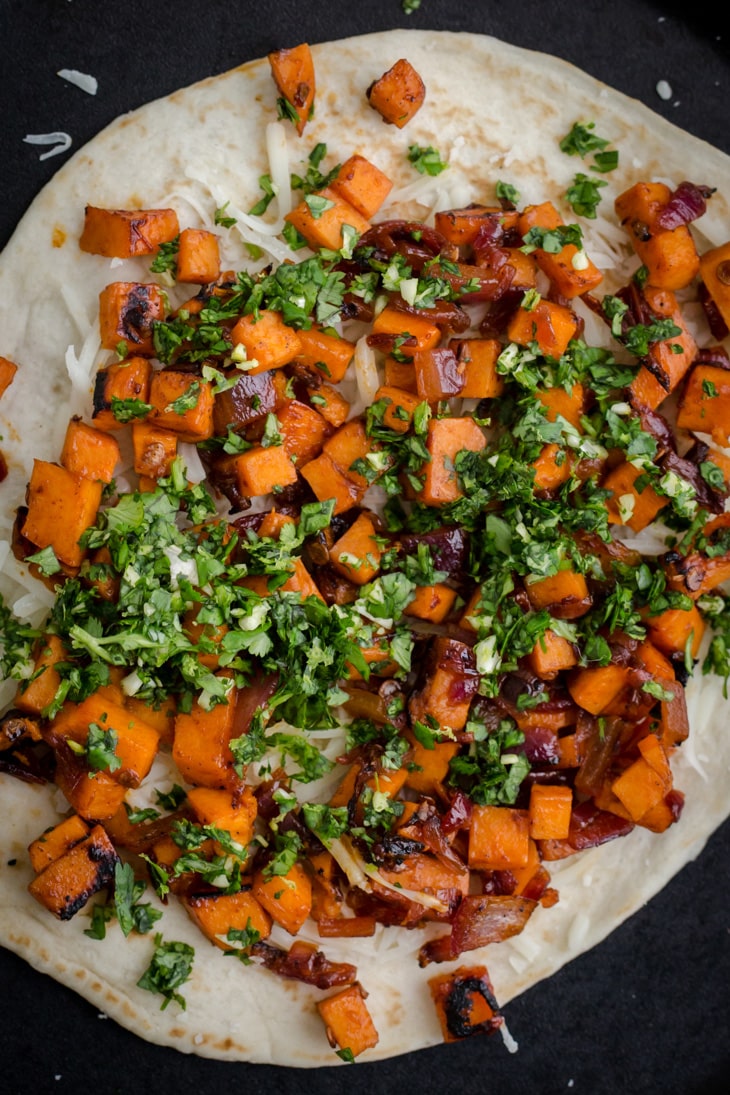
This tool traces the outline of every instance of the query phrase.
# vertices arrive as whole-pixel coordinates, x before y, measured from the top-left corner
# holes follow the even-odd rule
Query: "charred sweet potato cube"
[[[444,1042],[449,1043],[461,1040],[477,1031],[489,1031],[498,1029],[502,1022],[486,966],[460,967],[454,971],[431,978],[428,983],[441,1026]]]
[[[730,241],[704,252],[700,259],[700,277],[712,300],[726,325],[730,328]]]
[[[188,791],[188,800],[199,822],[204,825],[211,825],[229,833],[235,841],[246,847],[253,837],[253,828],[257,813],[257,801],[251,789],[247,787],[233,792],[223,789],[203,787],[194,787]]]
[[[513,228],[517,226],[518,215],[517,211],[507,211],[498,206],[487,206],[477,203],[473,203],[463,208],[437,211],[434,218],[434,225],[437,231],[450,242],[462,248],[467,247],[474,243],[483,227],[491,230],[495,224],[502,228]]]
[[[449,348],[434,348],[416,352],[413,356],[413,365],[415,376],[417,393],[420,399],[432,403],[451,398],[463,394],[464,380],[464,370],[460,368],[454,351]]]
[[[312,888],[309,876],[301,863],[297,862],[283,875],[273,875],[268,879],[261,870],[255,873],[253,885],[253,895],[273,920],[292,935],[296,935],[309,915],[312,903]]]
[[[89,825],[75,813],[45,832],[28,846],[28,852],[31,865],[37,875],[52,862],[67,852],[74,845],[89,834]]]
[[[421,474],[424,483],[420,498],[428,505],[435,506],[445,505],[462,497],[455,462],[458,453],[464,451],[478,452],[486,447],[486,439],[478,425],[469,417],[432,419],[428,422],[427,446],[431,460],[422,467]]]
[[[99,295],[99,315],[101,346],[106,349],[116,350],[121,343],[126,345],[126,352],[149,356],[154,356],[155,351],[152,337],[153,323],[164,319],[165,309],[165,299],[161,288],[155,283],[115,282],[105,287]]]
[[[339,391],[330,385],[322,384],[317,389],[311,388],[307,390],[311,404],[315,406],[318,412],[330,425],[336,429],[343,425],[347,420],[350,410],[350,403],[343,397]]]
[[[378,315],[372,325],[371,336],[390,336],[396,341],[407,337],[408,341],[397,347],[402,355],[411,358],[418,351],[430,349],[438,345],[442,335],[439,328],[423,317],[404,313],[388,304]],[[410,340],[415,340],[412,345]]]
[[[680,428],[702,433],[710,434],[717,444],[726,447],[730,439],[730,372],[718,366],[699,364],[692,369],[680,398],[677,415],[677,424]]]
[[[318,455],[326,438],[331,431],[329,424],[315,409],[297,400],[292,400],[278,415],[279,426],[285,449],[290,458],[294,458],[298,466],[306,463]]]
[[[112,883],[118,856],[104,829],[98,824],[89,834],[52,862],[30,883],[28,888],[31,895],[62,921],[70,919],[88,902],[89,898]]]
[[[402,129],[421,107],[425,99],[425,86],[419,74],[406,59],[401,58],[378,79],[369,86],[366,93],[369,103],[382,117],[385,122]]]
[[[149,422],[157,427],[177,434],[181,440],[196,443],[210,438],[213,434],[213,404],[214,400],[212,384],[191,374],[167,369],[153,372],[150,385],[149,402],[153,408],[149,416]]]
[[[55,667],[56,663],[68,661],[68,652],[59,636],[47,635],[38,641],[32,677],[29,682],[21,684],[14,700],[14,705],[23,712],[34,715],[41,715],[42,711],[51,704],[61,683],[61,678]]]
[[[343,228],[346,224],[360,236],[369,229],[371,223],[330,187],[325,187],[300,202],[284,219],[292,225],[302,235],[313,250],[325,248],[335,251],[339,250],[344,246]]]
[[[0,398],[12,382],[17,371],[18,366],[10,360],[4,357],[0,356]]]
[[[330,188],[352,206],[363,217],[369,221],[381,207],[392,188],[393,183],[381,170],[363,156],[354,154],[342,165],[334,181],[330,184]]]
[[[234,758],[228,745],[235,732],[235,688],[224,703],[218,703],[207,710],[195,702],[190,713],[179,712],[176,717],[172,756],[184,779],[191,784],[213,788],[226,788],[237,779],[233,770]]]
[[[335,543],[330,551],[330,562],[338,572],[357,585],[363,585],[372,580],[379,570],[382,550],[378,543],[376,530],[372,520],[367,514],[362,513],[353,524]]]
[[[35,460],[28,489],[28,508],[21,534],[39,548],[52,547],[59,561],[73,567],[80,566],[86,550],[79,545],[80,536],[95,522],[102,495],[102,483],[73,474],[61,466],[44,461]]]
[[[231,331],[231,340],[234,347],[241,345],[245,348],[247,361],[257,363],[246,369],[246,373],[251,376],[273,369],[278,369],[292,361],[301,350],[301,341],[298,333],[285,324],[279,312],[264,309],[258,313],[258,317],[252,314],[241,317]]]
[[[220,255],[218,237],[212,232],[202,229],[186,228],[180,234],[177,255],[177,269],[176,278],[178,282],[204,285],[215,281],[220,276]]]
[[[131,410],[136,405],[142,410],[141,404],[148,404],[150,384],[152,375],[152,365],[146,357],[133,356],[122,361],[98,370],[95,380],[92,421],[98,428],[108,431],[124,429],[124,422],[115,416],[112,409],[117,401],[125,403],[132,400]]]
[[[666,754],[659,740],[653,735],[649,735],[638,743],[641,755],[611,784],[611,789],[634,821],[640,823],[646,814],[660,803],[672,788],[672,776]]]
[[[631,241],[633,247],[640,260],[649,269],[648,284],[662,289],[677,290],[686,287],[699,272],[700,262],[694,240],[688,227],[684,224],[667,231],[657,223],[657,217],[671,197],[671,189],[663,183],[638,182],[615,199],[615,210]]]
[[[75,417],[70,420],[66,433],[61,456],[61,463],[68,471],[85,479],[98,480],[106,484],[110,483],[120,456],[119,446],[114,438],[108,433],[84,424],[79,417]]]
[[[296,356],[296,361],[310,370],[317,370],[333,383],[339,383],[344,377],[355,351],[355,345],[346,339],[332,335],[313,327],[308,330],[299,330],[300,349]]]
[[[343,473],[335,462],[327,453],[323,452],[320,456],[301,467],[301,473],[320,502],[335,498],[334,514],[342,513],[359,503],[365,492],[365,488]]]
[[[529,855],[529,817],[527,811],[503,806],[473,806],[469,834],[468,860],[470,868],[480,870],[509,870],[526,866]]]
[[[463,378],[463,386],[459,394],[464,398],[473,398],[480,399],[497,397],[503,392],[504,380],[498,373],[496,367],[497,359],[503,348],[498,339],[472,338],[450,342],[450,348],[456,353],[459,370]]]
[[[166,429],[162,429],[148,422],[133,422],[132,427],[132,436],[134,456],[134,469],[137,474],[153,479],[157,479],[169,476],[173,462],[177,454],[178,434]]]
[[[82,251],[111,258],[129,258],[137,256],[156,254],[161,243],[171,242],[179,234],[179,222],[176,212],[171,209],[129,210],[112,210],[86,205],[84,225],[78,245]]]
[[[633,399],[639,404],[654,409],[676,388],[689,369],[697,354],[697,345],[687,325],[676,297],[671,290],[646,286],[643,290],[643,296],[652,314],[662,319],[669,319],[680,329],[680,333],[650,344],[647,364],[642,366],[630,387]]]
[[[227,952],[236,950],[241,945],[226,938],[230,930],[245,932],[248,928],[259,934],[256,941],[266,939],[271,931],[271,918],[248,889],[243,889],[233,894],[204,894],[185,897],[182,902],[191,918],[210,941]]]
[[[273,51],[268,56],[273,79],[280,94],[296,116],[293,120],[300,137],[305,127],[313,112],[316,87],[314,64],[309,44],[303,43],[295,47]]]
[[[541,298],[533,308],[521,306],[516,310],[507,327],[507,336],[509,340],[528,347],[532,342],[536,342],[540,352],[546,356],[558,359],[564,354],[577,331],[577,323],[572,313],[567,307]]]
[[[606,500],[609,522],[629,527],[638,532],[647,527],[668,503],[669,499],[657,494],[648,481],[646,473],[629,462],[625,461],[610,471],[603,481],[602,488],[613,492]]]
[[[558,293],[566,299],[570,300],[596,288],[602,280],[602,274],[583,251],[580,259],[576,259],[580,251],[574,244],[567,244],[555,254],[539,247],[534,253],[537,264],[549,279]],[[539,205],[526,206],[519,219],[519,230],[524,238],[533,227],[553,229],[563,226],[564,222],[558,211],[551,202],[547,201]]]
[[[265,416],[277,408],[277,394],[273,381],[276,374],[270,370],[255,374],[242,373],[233,387],[215,394],[213,413],[214,432],[216,436],[225,436],[229,428],[237,430]]]
[[[357,1057],[364,1051],[377,1045],[379,1037],[365,1003],[365,994],[360,984],[356,983],[325,999],[317,1002],[317,1008],[325,1025],[328,1039],[333,1048],[338,1047],[343,1050],[349,1050],[353,1057]]]

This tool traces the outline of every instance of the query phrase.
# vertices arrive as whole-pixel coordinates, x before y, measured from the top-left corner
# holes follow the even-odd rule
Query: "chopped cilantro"
[[[184,1011],[187,1006],[184,997],[176,990],[191,977],[195,949],[185,943],[177,941],[164,942],[162,936],[159,932],[155,937],[155,949],[149,966],[137,983],[138,987],[163,996],[164,1001],[159,1010],[165,1010],[173,999]]]
[[[441,154],[432,146],[423,147],[415,144],[409,146],[408,151],[408,160],[416,169],[420,174],[427,174],[431,176],[436,176],[443,172],[448,166],[448,163],[441,158]]]

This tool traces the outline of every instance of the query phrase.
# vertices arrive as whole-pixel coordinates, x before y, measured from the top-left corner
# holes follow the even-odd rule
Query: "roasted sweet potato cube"
[[[318,455],[327,436],[331,431],[329,424],[314,408],[297,400],[292,400],[278,415],[280,431],[284,442],[284,447],[289,457],[294,459],[298,466],[306,463]]]
[[[105,771],[90,773],[85,763],[80,759],[74,758],[58,765],[54,778],[57,785],[77,814],[90,821],[104,821],[114,816],[121,807],[128,789]]]
[[[233,792],[223,789],[203,787],[194,787],[188,791],[188,801],[201,824],[213,826],[229,833],[234,840],[246,847],[253,837],[253,828],[257,813],[257,801],[251,789],[247,787],[240,791],[238,789]]]
[[[284,487],[293,485],[297,480],[297,471],[284,444],[266,447],[258,445],[239,455],[230,458],[230,463],[236,474],[240,494],[247,498],[274,493]]]
[[[428,726],[433,718],[442,728],[458,731],[463,729],[466,724],[472,700],[478,688],[478,677],[475,658],[472,648],[457,640],[438,635],[433,641],[426,662],[426,676],[421,686],[410,696],[409,711],[412,720],[417,720]]]
[[[84,424],[79,417],[75,417],[70,420],[66,433],[61,456],[61,463],[68,471],[85,479],[98,480],[106,484],[110,483],[120,456],[119,446],[114,438],[108,433]]]
[[[647,527],[668,503],[668,498],[657,494],[650,484],[646,473],[629,462],[625,461],[609,472],[603,481],[602,487],[612,492],[606,500],[609,522],[629,527],[637,532]]]
[[[247,930],[259,933],[255,941],[266,939],[271,931],[271,918],[248,889],[243,889],[236,894],[209,894],[195,895],[183,898],[183,903],[189,915],[209,940],[225,951],[234,951],[242,945],[226,938],[230,930],[243,932]]]
[[[704,252],[700,259],[700,276],[703,283],[726,325],[730,328],[730,241]]]
[[[383,403],[382,420],[383,425],[396,432],[401,433],[409,432],[413,415],[422,401],[419,396],[392,386],[381,386],[376,393],[373,406]]]
[[[518,215],[516,211],[506,211],[497,206],[487,206],[477,203],[473,203],[463,208],[439,211],[435,213],[434,226],[449,242],[461,247],[467,247],[474,243],[483,227],[491,230],[495,224],[503,228],[514,228],[517,224]]]
[[[4,357],[0,356],[0,398],[3,395],[14,379],[18,366],[10,360]]]
[[[349,1050],[353,1057],[357,1057],[364,1051],[377,1045],[379,1037],[365,1003],[365,994],[360,984],[356,983],[325,999],[317,1002],[317,1007],[326,1028],[328,1039],[333,1048],[338,1047],[342,1050]]]
[[[231,340],[234,347],[241,345],[245,348],[247,361],[257,363],[246,369],[247,374],[251,376],[273,369],[278,369],[292,361],[301,350],[301,341],[298,333],[284,323],[280,313],[264,309],[260,311],[257,317],[252,314],[244,316],[237,321],[231,332]]]
[[[533,650],[528,656],[530,666],[537,676],[545,680],[555,679],[561,671],[576,666],[578,660],[576,652],[572,644],[565,638],[548,629],[537,641]]]
[[[468,859],[470,868],[480,870],[507,870],[526,866],[529,855],[529,819],[527,811],[503,806],[473,806],[469,836]]]
[[[536,342],[540,352],[546,356],[559,359],[567,349],[577,330],[577,323],[572,313],[567,307],[541,298],[534,307],[519,307],[508,324],[507,336],[510,341],[526,346]]]
[[[563,387],[553,387],[546,389],[537,389],[534,394],[537,399],[545,408],[547,420],[555,423],[559,417],[564,419],[577,429],[581,429],[581,418],[584,414],[586,409],[586,392],[583,384],[573,383],[570,391]]]
[[[79,567],[86,551],[79,544],[80,537],[95,522],[102,495],[102,482],[74,475],[62,466],[35,459],[28,490],[28,508],[21,534],[39,548],[52,547],[59,561],[73,567]]]
[[[486,447],[486,437],[472,418],[454,418],[431,419],[428,424],[427,447],[432,459],[420,470],[423,481],[422,499],[427,505],[440,506],[455,501],[462,496],[455,464],[457,454],[462,451],[480,451]]]
[[[273,509],[267,513],[258,529],[258,535],[263,538],[265,537],[278,539],[284,525],[296,523],[294,518],[289,515]]]
[[[538,247],[534,253],[537,264],[550,280],[558,293],[567,300],[573,299],[595,289],[600,283],[603,277],[601,273],[589,258],[583,252],[581,259],[577,259],[579,249],[573,244],[567,244],[557,252],[550,252]],[[519,230],[524,238],[532,227],[553,229],[563,225],[564,221],[553,204],[547,201],[539,205],[527,206],[519,218]]]
[[[371,223],[330,187],[326,187],[301,201],[284,219],[293,225],[305,239],[313,250],[324,248],[337,251],[344,246],[343,228],[346,224],[360,236],[369,229]]]
[[[473,398],[480,399],[497,397],[503,392],[504,380],[497,372],[496,365],[497,359],[503,348],[498,339],[472,338],[452,342],[449,347],[456,353],[459,370],[463,379],[463,386],[460,393],[462,398]]]
[[[441,333],[438,327],[422,316],[409,315],[398,310],[388,304],[378,315],[372,324],[371,336],[390,336],[392,341],[408,340],[398,347],[392,345],[388,348],[388,352],[395,348],[399,348],[401,354],[410,358],[418,351],[427,350],[437,346],[441,338]],[[379,339],[376,337],[374,344],[379,348]]]
[[[318,500],[323,501],[335,498],[334,514],[342,513],[359,503],[365,492],[365,488],[343,473],[335,462],[327,453],[323,452],[320,456],[304,465],[300,470],[303,477],[308,483]]]
[[[344,425],[323,443],[323,451],[329,456],[344,475],[355,483],[359,488],[366,489],[369,480],[364,476],[353,466],[359,461],[365,460],[369,452],[376,447],[367,436],[364,424],[359,420],[352,420]]]
[[[161,243],[171,242],[179,234],[179,224],[176,212],[171,209],[129,210],[111,210],[86,205],[84,224],[78,247],[83,251],[111,258],[130,258],[136,256],[156,254]]]
[[[179,435],[169,430],[160,428],[148,422],[133,422],[132,427],[132,436],[134,456],[134,470],[140,475],[155,479],[169,476],[173,462],[177,454]]]
[[[438,793],[442,784],[449,772],[449,764],[460,748],[458,742],[435,742],[430,750],[413,738],[411,754],[406,781],[406,785],[418,794],[434,795]]]
[[[355,522],[335,543],[330,551],[330,562],[338,572],[357,585],[363,585],[372,580],[379,570],[382,550],[378,543],[377,534],[371,517],[364,513],[359,516]]]
[[[569,693],[576,704],[594,715],[600,715],[619,694],[627,683],[629,671],[625,666],[615,665],[575,669],[566,681]]]
[[[144,723],[156,731],[161,741],[167,744],[172,745],[174,730],[174,723],[176,712],[176,702],[173,697],[169,696],[156,708],[153,703],[134,697],[126,697],[125,706],[132,718]]]
[[[113,411],[116,401],[127,404],[127,409],[145,409],[140,405],[148,403],[150,384],[153,370],[150,362],[146,357],[135,356],[98,370],[95,380],[92,421],[98,428],[109,431],[124,429],[126,415],[122,412],[118,418]]]
[[[220,255],[218,237],[212,232],[202,229],[186,228],[180,233],[177,257],[177,272],[176,277],[178,282],[204,285],[215,281],[220,275]]]
[[[312,902],[312,890],[310,878],[301,863],[297,862],[283,875],[273,875],[267,879],[262,870],[255,873],[253,885],[253,895],[273,920],[292,935],[296,935],[309,915]]]
[[[332,335],[313,327],[308,330],[299,331],[300,348],[295,360],[309,369],[318,371],[332,383],[339,383],[344,377],[355,351],[355,344],[343,338]]]
[[[210,438],[213,434],[213,404],[214,400],[212,384],[191,374],[167,369],[153,372],[150,385],[149,401],[153,408],[149,417],[150,423],[161,429],[165,429],[177,434],[181,440],[196,443]]]
[[[224,703],[215,704],[208,711],[195,702],[189,714],[181,712],[176,715],[173,749],[173,757],[184,779],[195,785],[213,788],[226,788],[237,779],[233,769],[234,759],[229,746],[235,727],[235,689]]]
[[[550,492],[556,490],[571,477],[573,466],[573,461],[569,453],[559,445],[555,443],[545,444],[533,466],[535,474],[534,482],[535,490],[542,492]]]
[[[698,364],[691,371],[678,404],[677,423],[680,428],[703,433],[710,434],[719,445],[726,446],[730,440],[730,372],[718,366]]]
[[[643,290],[643,297],[652,314],[662,319],[669,319],[679,328],[680,333],[650,344],[647,365],[643,365],[630,387],[635,402],[654,409],[676,388],[689,369],[697,354],[697,344],[687,325],[676,297],[671,290],[645,286]]]
[[[338,428],[346,422],[350,411],[350,404],[336,389],[329,385],[322,384],[317,389],[309,388],[308,393],[311,404],[316,407],[319,414],[334,428]]]
[[[21,683],[14,701],[15,707],[28,714],[40,715],[44,709],[51,704],[61,683],[61,678],[55,667],[56,663],[68,661],[68,652],[59,636],[48,635],[38,641],[32,677],[28,683]]]
[[[417,393],[420,399],[432,403],[462,395],[464,384],[464,370],[460,368],[454,350],[443,347],[418,351],[413,356],[413,365],[416,381]]]
[[[611,789],[634,821],[639,822],[646,813],[662,801],[672,785],[671,772],[668,779],[651,766],[644,757],[640,755],[611,785]]]
[[[401,58],[377,80],[372,83],[366,92],[369,103],[382,117],[385,122],[402,129],[421,107],[425,99],[425,86],[419,74],[407,60]]]
[[[581,573],[566,568],[554,575],[525,583],[525,588],[531,607],[538,611],[547,607],[553,617],[560,619],[573,619],[583,615],[590,610],[592,601],[585,578]]]
[[[530,835],[533,840],[550,839],[567,839],[569,834],[570,819],[572,811],[573,795],[572,789],[566,786],[534,783],[531,788],[528,813]]]
[[[502,1021],[498,1011],[493,989],[486,966],[460,967],[454,971],[431,978],[428,982],[441,1027],[444,1043],[450,1043],[458,1041],[478,1030],[497,1029]]]
[[[662,183],[638,182],[615,199],[615,208],[622,225],[626,230],[636,253],[649,272],[648,281],[650,285],[664,289],[675,290],[683,288],[690,283],[699,271],[700,263],[695,243],[690,231],[686,225],[681,225],[671,230],[662,229],[656,218],[672,196],[670,188]]]
[[[89,834],[89,825],[75,813],[47,831],[29,845],[28,852],[32,868],[38,874],[52,862],[67,852],[74,845]]]
[[[155,352],[152,335],[153,323],[164,319],[165,309],[165,297],[159,286],[153,283],[115,282],[105,287],[99,295],[99,315],[101,344],[103,348],[115,350],[122,344],[126,345],[126,352],[153,357]]]
[[[437,583],[430,585],[417,587],[414,597],[405,609],[405,614],[436,623],[442,622],[448,615],[457,597],[457,591],[442,583]]]
[[[303,43],[295,47],[273,51],[268,56],[274,81],[280,94],[289,106],[289,110],[293,115],[292,119],[300,137],[313,112],[316,87],[314,64],[309,44]]]
[[[366,220],[370,220],[381,207],[392,188],[393,183],[381,170],[363,156],[356,154],[348,158],[341,167],[336,178],[330,185],[331,189],[358,211]]]
[[[265,371],[252,376],[244,372],[233,387],[215,394],[213,414],[214,431],[216,436],[225,436],[229,428],[236,430],[266,416],[277,408],[278,399],[274,381],[277,375],[275,371]]]
[[[97,824],[88,835],[51,863],[28,886],[30,894],[61,920],[69,920],[86,904],[89,898],[112,883],[118,856],[104,829]]]
[[[137,787],[148,774],[157,753],[159,742],[159,735],[155,729],[131,713],[103,691],[99,690],[78,704],[65,707],[53,722],[53,734],[61,738],[70,739],[80,744],[86,743],[91,725],[95,725],[106,732],[113,730],[118,738],[114,752],[121,762],[121,766],[108,772],[112,779],[128,787]]]
[[[688,643],[692,657],[697,657],[705,628],[705,621],[694,604],[691,609],[671,608],[655,616],[649,616],[646,620],[649,639],[659,650],[668,655],[684,653]]]

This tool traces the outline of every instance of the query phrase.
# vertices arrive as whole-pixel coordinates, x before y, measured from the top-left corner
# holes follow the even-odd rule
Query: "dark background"
[[[447,1095],[464,1091],[543,1095],[701,1095],[728,1090],[730,1052],[728,932],[730,825],[726,824],[710,841],[703,854],[603,944],[509,1005],[505,1014],[520,1051],[510,1056],[498,1036],[347,1069],[300,1070],[230,1064],[190,1057],[143,1042],[109,1020],[100,1023],[94,1006],[0,950],[0,1091],[9,1093],[119,1092],[271,1093],[399,1092]],[[614,0],[610,3],[526,0],[423,0],[419,11],[405,16],[399,0],[277,0],[175,0],[165,5],[133,0],[0,0],[0,179],[0,247],[32,199],[70,153],[39,162],[40,149],[22,142],[26,134],[62,130],[72,134],[74,151],[118,115],[182,86],[278,48],[402,26],[479,32],[561,56],[644,103],[673,122],[730,153],[730,43],[705,5],[674,6],[637,0]],[[58,68],[74,68],[98,77],[100,89],[94,98],[56,77]],[[670,101],[660,99],[655,85],[663,78],[673,87]]]

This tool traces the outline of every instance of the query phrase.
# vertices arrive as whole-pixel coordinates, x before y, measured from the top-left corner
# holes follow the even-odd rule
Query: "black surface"
[[[110,1021],[99,1020],[95,1007],[0,950],[0,1092],[165,1092],[228,1093],[363,1092],[446,1093],[462,1091],[581,1095],[703,1095],[728,1090],[730,1052],[728,935],[730,826],[723,826],[700,857],[602,945],[511,1004],[505,1012],[520,1051],[510,1056],[498,1037],[438,1048],[376,1064],[312,1071],[229,1064],[188,1057],[143,1042]],[[682,127],[730,152],[729,99],[730,59],[716,19],[699,9],[625,0],[610,3],[424,0],[419,11],[406,17],[398,0],[339,1],[281,0],[274,5],[223,0],[181,0],[165,5],[69,0],[0,0],[0,106],[1,246],[36,193],[67,157],[38,161],[39,149],[23,143],[24,135],[62,129],[72,134],[75,150],[119,114],[195,80],[280,47],[401,26],[483,32],[520,45],[557,54],[638,99]],[[100,90],[94,99],[55,76],[61,67],[78,69],[98,77]],[[667,102],[654,89],[665,78],[675,93]]]

